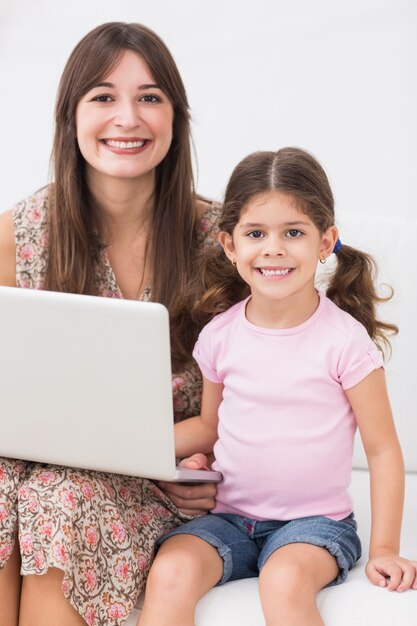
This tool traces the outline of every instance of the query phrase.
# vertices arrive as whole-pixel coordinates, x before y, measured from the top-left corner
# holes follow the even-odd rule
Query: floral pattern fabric
[[[151,480],[92,471],[0,458],[0,568],[4,567],[19,537],[22,574],[44,574],[50,566],[64,570],[63,593],[89,626],[119,626],[126,620],[144,584],[152,559],[154,542],[163,532],[180,524],[184,517]],[[16,279],[18,287],[43,289],[48,250],[47,214],[48,206],[48,190],[47,186],[14,208],[14,221],[16,248]],[[192,363],[184,371],[173,374],[174,419],[179,420],[198,414],[200,406],[201,378],[196,364]],[[95,276],[100,295],[123,298],[104,250]],[[212,244],[216,237],[219,205],[210,204],[200,223],[200,242],[203,246]],[[151,291],[149,287],[140,295],[142,300],[151,300]]]

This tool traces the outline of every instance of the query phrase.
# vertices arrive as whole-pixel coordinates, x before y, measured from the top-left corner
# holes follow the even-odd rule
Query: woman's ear
[[[323,233],[321,239],[320,252],[319,259],[325,259],[331,255],[333,251],[335,245],[338,239],[338,230],[336,226],[331,226]]]
[[[231,262],[235,264],[235,260],[236,256],[232,236],[228,233],[224,231],[221,231],[218,236],[218,240],[220,244],[223,248],[224,252]]]

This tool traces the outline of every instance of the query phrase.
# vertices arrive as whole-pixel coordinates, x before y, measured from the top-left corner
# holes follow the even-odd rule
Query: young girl
[[[177,456],[214,450],[216,459],[213,467],[223,473],[214,511],[164,535],[151,572],[139,626],[193,626],[195,605],[203,594],[215,585],[239,578],[259,576],[259,589],[266,625],[323,625],[316,604],[316,594],[322,587],[343,582],[362,552],[348,492],[355,430],[359,427],[371,473],[372,530],[367,575],[373,584],[395,590],[417,589],[415,564],[398,556],[403,496],[403,463],[386,389],[381,351],[377,350],[388,344],[387,334],[397,332],[397,327],[377,320],[374,306],[380,301],[373,284],[374,261],[367,255],[340,242],[334,220],[333,198],[326,175],[314,158],[300,149],[288,148],[275,152],[260,152],[250,155],[236,167],[227,188],[219,238],[225,254],[220,250],[217,260],[208,261],[208,283],[217,278],[198,305],[199,316],[221,311],[224,303],[233,304],[249,285],[250,295],[213,319],[203,330],[193,353],[204,375],[202,414],[176,426]],[[315,288],[317,261],[324,262],[334,251],[338,262],[326,295]]]

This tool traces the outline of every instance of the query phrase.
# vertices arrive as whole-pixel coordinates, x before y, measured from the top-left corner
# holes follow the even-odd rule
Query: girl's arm
[[[218,411],[222,398],[223,384],[215,383],[203,377],[203,387],[201,415],[187,419],[175,425],[175,443],[176,455],[181,458],[188,457],[197,452],[206,453],[211,452],[217,439]]]
[[[356,418],[369,465],[371,486],[371,508],[372,520],[369,559],[366,569],[366,574],[372,583],[383,587],[387,586],[391,590],[403,591],[412,587],[417,590],[416,568],[413,563],[399,556],[401,527],[404,496],[404,467],[402,455],[394,424],[387,391],[383,369],[379,368],[371,373],[361,382],[346,392]]]

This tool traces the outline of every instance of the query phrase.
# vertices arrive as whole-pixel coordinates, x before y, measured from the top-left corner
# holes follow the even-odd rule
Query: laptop
[[[219,472],[175,467],[175,457],[168,311],[162,304],[6,287],[0,287],[0,456],[170,481],[199,482],[217,482],[222,478]]]

